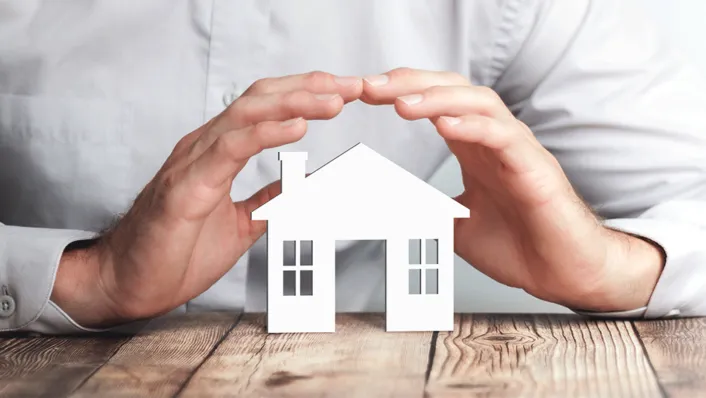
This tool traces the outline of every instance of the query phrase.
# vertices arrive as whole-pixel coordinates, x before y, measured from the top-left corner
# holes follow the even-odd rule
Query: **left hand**
[[[393,104],[399,115],[407,120],[430,119],[460,163],[465,191],[455,199],[471,210],[471,218],[455,220],[455,250],[463,258],[482,272],[501,283],[520,288],[537,297],[576,309],[600,311],[618,311],[638,308],[646,305],[659,277],[664,260],[661,249],[646,241],[605,227],[575,192],[557,160],[537,140],[530,129],[516,118],[494,91],[486,87],[474,86],[464,77],[456,73],[426,71],[400,68],[381,75],[366,78],[361,100],[372,105]]]

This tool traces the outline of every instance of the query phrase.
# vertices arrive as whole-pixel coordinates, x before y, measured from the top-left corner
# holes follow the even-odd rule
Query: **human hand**
[[[245,201],[232,203],[230,193],[234,179],[250,158],[265,149],[279,146],[299,140],[307,130],[306,120],[334,118],[346,103],[357,99],[362,91],[362,80],[358,78],[340,78],[321,72],[259,80],[223,112],[203,126],[181,139],[161,169],[138,196],[133,206],[116,226],[89,248],[66,253],[62,258],[51,299],[80,324],[87,327],[111,325],[164,314],[202,293],[223,276],[265,231],[265,221],[251,221],[250,213],[280,192],[280,182],[267,186]]]
[[[520,288],[537,297],[576,309],[600,311],[615,311],[633,309],[646,305],[659,277],[664,260],[661,249],[647,241],[606,228],[575,192],[557,160],[538,142],[529,128],[515,117],[492,89],[472,85],[465,77],[454,73],[426,71],[400,68],[381,75],[366,78],[361,100],[372,105],[393,104],[399,115],[407,120],[430,119],[460,163],[465,191],[456,199],[471,211],[471,218],[455,220],[455,249],[458,254],[482,272],[501,283]]]

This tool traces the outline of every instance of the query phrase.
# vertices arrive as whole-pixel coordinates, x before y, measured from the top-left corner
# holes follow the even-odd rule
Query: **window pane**
[[[302,270],[300,273],[300,296],[309,296],[313,295],[313,271],[309,270]]]
[[[425,264],[438,264],[438,239],[426,239],[426,243]]]
[[[300,265],[304,265],[309,266],[313,265],[313,241],[310,240],[300,241],[300,254],[301,256],[300,261]]]
[[[409,269],[409,294],[421,294],[421,269]]]
[[[421,264],[421,239],[409,239],[409,264]]]
[[[296,296],[296,271],[283,271],[284,275],[283,276],[283,290],[284,296]]]
[[[296,241],[283,241],[283,264],[286,266],[296,265]]]
[[[426,283],[425,290],[426,294],[438,294],[438,269],[426,269]]]

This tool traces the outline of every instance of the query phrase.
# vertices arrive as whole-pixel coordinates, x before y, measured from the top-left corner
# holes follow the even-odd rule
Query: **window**
[[[408,294],[412,295],[431,294],[438,294],[438,276],[439,266],[438,239],[409,239],[409,253]]]
[[[283,241],[283,296],[313,296],[313,241],[308,240],[302,241]]]

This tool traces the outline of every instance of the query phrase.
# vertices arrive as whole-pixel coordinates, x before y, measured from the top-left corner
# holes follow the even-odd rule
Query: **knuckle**
[[[481,127],[487,134],[494,135],[499,135],[497,136],[503,135],[503,129],[499,128],[497,123],[494,119],[487,117],[482,117],[480,123]]]
[[[451,71],[446,71],[445,74],[446,80],[447,80],[453,84],[462,85],[467,85],[468,81],[467,77],[459,73]]]
[[[248,140],[248,147],[250,154],[255,154],[259,153],[264,149],[264,145],[270,135],[267,132],[267,128],[261,124],[255,127],[249,132],[250,136]]]
[[[495,126],[493,120],[487,117],[473,117],[470,121],[472,126],[479,131],[484,132],[488,134],[493,134],[495,131]]]
[[[304,100],[304,96],[302,91],[292,91],[281,94],[280,104],[284,106],[289,106],[295,104],[300,103]]]
[[[409,67],[400,67],[392,70],[387,73],[391,78],[401,78],[408,77],[414,74],[415,70]]]
[[[502,103],[502,101],[500,97],[495,90],[487,86],[478,86],[479,92],[486,98],[494,104],[501,103]]]
[[[230,157],[235,151],[238,147],[234,144],[234,140],[231,139],[231,134],[226,133],[218,137],[213,144],[214,146],[214,150],[218,153]]]
[[[443,94],[448,91],[448,88],[444,86],[439,85],[435,85],[429,87],[424,90],[424,95],[427,96],[433,96],[441,94]]]
[[[171,194],[179,183],[181,177],[176,172],[171,170],[162,173],[155,178],[153,187],[152,188],[152,201],[158,203],[164,204],[171,195]]]
[[[178,141],[173,150],[172,153],[178,153],[183,151],[190,147],[193,141],[193,140],[186,138],[189,136],[185,136]]]
[[[158,179],[159,185],[163,190],[168,191],[174,188],[177,184],[179,179],[175,172],[166,172]]]
[[[305,83],[307,87],[316,88],[325,86],[332,80],[332,75],[328,73],[321,71],[313,71],[308,73],[305,77]]]
[[[249,101],[247,97],[241,97],[228,106],[219,116],[223,118],[228,122],[225,123],[236,123],[240,121],[240,118],[245,109],[247,109]]]
[[[337,115],[342,109],[342,104],[336,101],[329,101],[329,102],[323,105],[321,109],[322,115],[323,116],[329,118],[331,118]]]
[[[271,85],[273,80],[272,78],[261,78],[252,83],[245,93],[248,94],[260,94],[267,93],[268,89]]]

